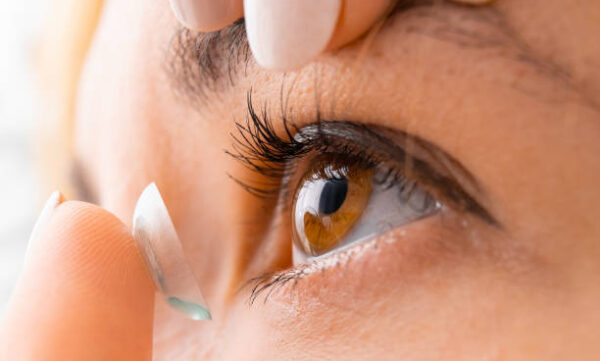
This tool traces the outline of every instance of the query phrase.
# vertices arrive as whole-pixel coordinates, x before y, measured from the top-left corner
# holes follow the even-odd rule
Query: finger
[[[326,50],[332,50],[348,44],[363,35],[377,24],[384,20],[387,14],[398,4],[400,0],[244,0],[244,7],[247,35],[250,47],[258,64],[267,69],[284,70],[291,70],[305,65]],[[482,5],[492,2],[492,0],[449,0],[466,5]]]
[[[368,1],[360,0],[345,0],[340,15],[336,28],[327,47],[329,51],[345,45],[355,40],[360,37],[372,28],[378,22],[384,20],[386,16],[394,7],[400,3],[400,0],[372,0]],[[483,5],[491,3],[494,0],[448,0],[451,2],[467,5]]]
[[[344,0],[244,0],[244,6],[247,34],[250,47],[258,64],[268,69],[287,70],[299,67],[309,62],[326,49],[335,49],[355,39],[364,33],[379,19],[391,5],[392,0]]]
[[[182,25],[193,30],[203,31],[205,32],[218,30],[230,24],[243,17],[243,0],[170,0],[171,7],[176,17]]]
[[[347,44],[356,39],[368,31],[378,20],[382,19],[387,12],[398,1],[388,0],[372,0],[368,1],[360,0],[345,0],[343,7],[338,20],[336,28],[327,46],[327,50],[332,50]]]
[[[0,333],[0,360],[151,360],[154,293],[152,282],[128,229],[114,216],[101,208],[81,202],[67,202],[59,205],[46,216],[47,223],[36,227],[26,259],[24,271],[8,307]]]

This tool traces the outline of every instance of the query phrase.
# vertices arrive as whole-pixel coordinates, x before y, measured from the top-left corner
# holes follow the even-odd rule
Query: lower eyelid
[[[273,297],[278,297],[297,292],[306,287],[310,288],[322,286],[322,281],[335,287],[352,288],[364,283],[364,279],[376,278],[379,272],[388,273],[399,267],[404,270],[397,275],[401,277],[408,272],[412,273],[425,264],[430,264],[423,260],[435,258],[438,253],[439,240],[446,232],[453,233],[443,220],[444,216],[439,214],[389,231],[366,241],[356,243],[341,251],[325,255],[315,260],[281,272],[262,276],[253,280],[249,300],[250,305],[258,300],[265,301]],[[356,278],[352,277],[354,273]]]

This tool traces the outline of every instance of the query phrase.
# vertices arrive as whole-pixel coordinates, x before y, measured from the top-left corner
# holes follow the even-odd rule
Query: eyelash
[[[233,151],[224,151],[230,156],[242,163],[248,169],[263,176],[267,181],[259,184],[246,182],[231,175],[228,176],[251,194],[259,198],[264,199],[279,197],[284,200],[288,198],[290,185],[288,180],[295,172],[295,161],[312,153],[324,152],[339,156],[339,163],[358,162],[367,167],[375,167],[379,162],[376,156],[365,150],[347,143],[343,144],[332,144],[323,133],[318,131],[315,136],[305,137],[300,141],[293,136],[301,131],[297,126],[290,122],[285,113],[281,119],[284,130],[284,135],[279,135],[275,130],[272,123],[264,107],[260,115],[255,111],[250,92],[247,98],[248,115],[244,123],[236,122],[236,133],[232,134],[233,142]],[[385,172],[385,176],[377,182],[387,186],[398,182],[406,182],[406,189],[412,186],[405,176],[397,169],[390,167]],[[316,120],[313,124],[319,128],[322,122],[317,112]]]
[[[288,163],[311,152],[312,145],[295,140],[292,132],[299,132],[298,128],[290,123],[286,116],[281,116],[286,136],[281,136],[276,133],[271,121],[268,117],[265,108],[260,116],[254,109],[251,93],[248,93],[247,100],[248,114],[245,123],[236,122],[236,133],[231,135],[233,139],[233,152],[227,150],[226,153],[243,164],[247,168],[265,177],[269,181],[263,184],[250,184],[228,175],[250,193],[260,198],[269,198],[277,195],[280,191],[281,182],[289,173]]]
[[[283,125],[283,136],[276,132],[265,105],[259,115],[254,108],[251,91],[247,95],[248,116],[244,122],[236,122],[236,131],[231,134],[233,141],[233,151],[225,152],[253,172],[260,174],[265,181],[260,183],[243,181],[231,175],[228,176],[254,196],[263,199],[277,199],[280,205],[288,204],[292,176],[296,173],[296,164],[298,160],[316,153],[328,153],[339,156],[340,162],[352,160],[371,167],[379,167],[384,170],[385,177],[377,182],[386,185],[402,183],[408,193],[416,185],[422,185],[429,178],[435,178],[429,188],[446,188],[435,195],[455,209],[475,214],[493,226],[499,226],[496,220],[452,179],[440,175],[421,165],[423,161],[413,158],[408,162],[410,155],[401,150],[404,159],[387,159],[370,151],[367,146],[354,144],[350,141],[334,141],[332,136],[321,130],[324,125],[318,112],[312,126],[317,129],[311,136],[296,138],[295,134],[301,134],[301,129],[291,122],[284,111],[280,119]],[[315,271],[309,263],[280,272],[266,274],[249,280],[241,289],[252,286],[248,302],[252,305],[260,295],[268,290],[264,299],[265,303],[272,292],[292,281],[294,285],[301,279]],[[349,122],[336,122],[340,124],[349,124],[367,133],[372,133],[368,126]],[[413,171],[408,179],[406,167],[390,165],[395,162],[400,163],[409,163]]]

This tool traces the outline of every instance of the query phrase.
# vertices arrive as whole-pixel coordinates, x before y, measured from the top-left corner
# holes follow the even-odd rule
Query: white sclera
[[[211,316],[196,279],[184,255],[183,249],[163,200],[155,184],[151,183],[144,189],[137,202],[134,214],[133,225],[133,236],[145,260],[157,289],[165,298],[166,302],[176,310],[183,313],[188,317],[197,320],[210,320]]]

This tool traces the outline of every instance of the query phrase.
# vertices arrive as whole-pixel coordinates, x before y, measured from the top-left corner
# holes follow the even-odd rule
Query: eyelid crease
[[[416,177],[420,183],[431,186],[436,189],[440,189],[445,196],[458,205],[460,209],[473,213],[492,225],[499,226],[495,218],[468,193],[462,188],[468,188],[478,194],[482,193],[481,187],[473,175],[469,172],[455,159],[434,145],[422,139],[404,132],[374,125],[359,124],[347,121],[322,121],[306,126],[300,130],[297,138],[309,137],[320,138],[335,152],[336,142],[342,142],[338,147],[343,148],[348,146],[348,140],[354,143],[353,147],[368,149],[372,156],[378,157],[381,162],[396,163],[396,170],[400,166],[406,176]],[[405,144],[404,148],[398,144]]]

